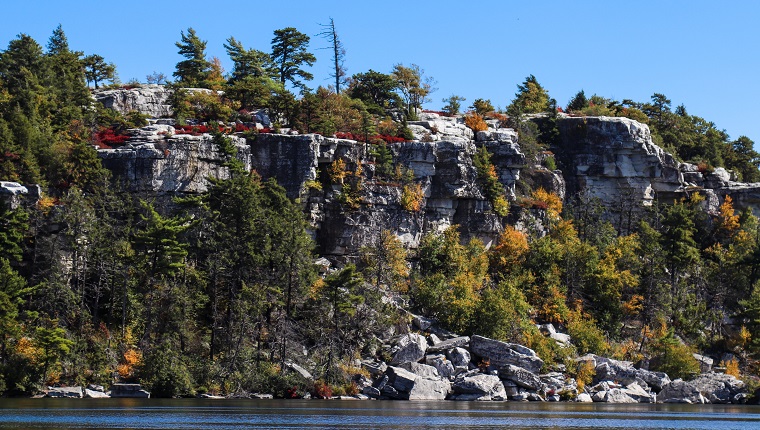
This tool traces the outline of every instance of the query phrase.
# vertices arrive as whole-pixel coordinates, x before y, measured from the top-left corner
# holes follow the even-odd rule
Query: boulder
[[[589,394],[584,392],[579,394],[578,395],[575,399],[576,402],[586,403],[590,403],[593,402],[592,398]]]
[[[431,379],[422,377],[399,367],[390,366],[387,373],[388,377],[388,383],[380,390],[382,394],[388,397],[397,399],[420,400],[444,400],[452,388],[450,382],[439,379]]]
[[[447,356],[453,365],[454,366],[468,366],[471,360],[470,352],[466,349],[461,347],[456,347],[451,349],[446,352]]]
[[[522,345],[499,341],[475,335],[470,338],[470,351],[484,360],[488,360],[491,366],[499,368],[508,365],[512,365],[524,368],[532,373],[538,373],[545,362],[532,350]]]
[[[58,398],[83,398],[83,392],[82,387],[49,387],[45,397]]]
[[[438,354],[434,355],[427,355],[425,359],[426,364],[435,367],[441,377],[446,379],[450,379],[453,375],[455,371],[454,367],[451,361],[447,360],[443,354]]]
[[[439,380],[433,380],[419,377],[415,382],[414,386],[409,393],[408,398],[410,400],[445,400],[451,390],[451,386],[450,382],[438,379]]]
[[[737,395],[745,392],[746,390],[744,382],[730,375],[715,373],[706,373],[698,376],[688,383],[693,386],[711,403],[717,403],[721,404],[734,403]]]
[[[453,391],[458,394],[470,394],[487,395],[493,398],[505,399],[507,396],[505,389],[500,379],[496,375],[478,374],[458,378],[453,382],[452,387]]]
[[[420,334],[410,333],[401,337],[396,343],[396,351],[391,361],[390,365],[396,365],[407,362],[417,362],[424,358],[428,347],[426,338]]]
[[[387,369],[387,364],[383,362],[378,360],[371,359],[369,360],[362,360],[361,365],[362,368],[369,372],[372,376],[376,376],[381,375],[385,373]]]
[[[303,378],[309,380],[313,380],[313,376],[305,369],[299,365],[295,363],[288,361],[285,362],[285,367],[298,374]]]
[[[698,354],[694,353],[693,355],[694,359],[696,359],[700,366],[700,373],[706,373],[711,372],[714,362],[712,358]]]
[[[471,339],[467,336],[460,336],[457,337],[441,341],[433,345],[428,347],[428,352],[434,353],[437,352],[444,352],[454,348],[461,347],[467,347]]]
[[[425,364],[414,362],[404,362],[398,366],[413,373],[418,376],[432,379],[436,379],[440,377],[438,370],[433,366]]]
[[[107,394],[101,391],[91,390],[87,388],[84,393],[84,397],[87,398],[109,398],[111,397]]]
[[[500,367],[498,373],[500,378],[511,380],[519,386],[531,390],[541,390],[544,386],[539,377],[533,373],[521,367],[508,364],[507,365]]]
[[[365,387],[362,391],[363,394],[371,398],[376,398],[374,399],[380,398],[381,394],[380,390],[374,387],[370,386],[369,387]]]
[[[142,389],[141,384],[113,384],[110,389],[111,393],[111,397],[116,398],[150,398],[150,393]]]
[[[637,402],[642,403],[655,403],[655,395],[654,395],[647,391],[637,383],[633,383],[628,385],[622,390],[625,394],[633,399]]]
[[[707,403],[707,399],[703,397],[698,389],[693,385],[687,382],[680,380],[675,380],[663,387],[657,397],[657,401],[660,403],[683,403],[698,404]]]
[[[604,401],[608,403],[638,403],[638,401],[630,396],[628,394],[624,389],[615,388],[610,390],[606,392],[606,396],[604,397]]]

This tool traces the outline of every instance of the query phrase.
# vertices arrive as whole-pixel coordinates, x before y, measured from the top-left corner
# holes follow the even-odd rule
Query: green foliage
[[[549,99],[548,92],[541,86],[533,75],[529,75],[522,84],[518,84],[518,91],[515,95],[515,98],[506,110],[510,117],[518,117],[525,114],[539,113],[547,111],[549,107]]]
[[[96,90],[99,88],[99,82],[109,81],[113,81],[115,77],[115,66],[111,63],[106,63],[104,58],[102,56],[95,54],[86,56],[82,61],[85,69],[85,76],[88,84],[93,81]]]
[[[492,203],[494,212],[500,216],[507,216],[509,209],[509,204],[505,196],[504,188],[499,179],[494,166],[491,161],[491,156],[485,146],[481,146],[477,151],[473,159],[473,164],[476,169],[483,188],[483,192],[488,200]]]
[[[495,109],[490,100],[491,99],[487,99],[477,98],[469,108],[473,110],[479,115],[484,116],[495,111]]]
[[[200,87],[205,85],[205,81],[209,76],[211,67],[211,63],[205,57],[206,41],[202,41],[197,35],[194,29],[190,27],[187,32],[181,31],[181,41],[174,43],[179,50],[178,53],[186,59],[177,63],[175,72],[173,74],[178,80],[178,84],[187,87]]]
[[[457,95],[451,95],[451,96],[442,100],[442,101],[447,104],[443,107],[443,111],[451,115],[455,115],[459,114],[461,106],[461,102],[465,101],[465,98]]]
[[[272,40],[272,50],[271,57],[276,75],[283,87],[287,81],[304,92],[306,87],[302,80],[309,81],[313,79],[313,75],[302,68],[306,66],[312,66],[316,61],[316,57],[307,51],[310,37],[290,27],[273,31],[275,36]]]
[[[581,90],[574,95],[572,99],[568,102],[566,110],[569,112],[574,112],[581,111],[589,106],[589,102],[585,95],[585,91]]]
[[[604,334],[596,325],[594,319],[585,318],[579,314],[573,314],[567,324],[567,331],[571,338],[579,354],[592,353],[605,356],[609,349],[609,344]]]
[[[650,365],[653,370],[664,372],[668,374],[672,379],[679,378],[686,379],[699,373],[700,369],[697,360],[692,356],[693,351],[687,346],[674,337],[673,333],[669,331],[668,335],[658,341],[654,348],[655,356]]]
[[[396,89],[403,100],[407,115],[409,120],[415,120],[416,116],[415,109],[421,109],[423,103],[429,101],[429,95],[436,89],[432,87],[436,81],[431,77],[426,77],[422,68],[414,63],[407,67],[399,63],[394,66],[391,76],[396,81]]]
[[[147,388],[151,393],[151,397],[164,398],[170,398],[193,395],[193,385],[188,366],[184,363],[185,357],[177,350],[173,342],[167,339],[155,347],[145,358],[139,371],[140,380],[145,382]]]
[[[401,105],[401,99],[396,92],[398,84],[391,75],[376,72],[371,69],[367,72],[353,75],[347,93],[352,98],[362,100],[371,114],[379,116],[385,116],[387,111]]]

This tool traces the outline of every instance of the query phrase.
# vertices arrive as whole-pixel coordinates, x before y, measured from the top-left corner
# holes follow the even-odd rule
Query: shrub
[[[679,378],[685,379],[699,373],[699,364],[692,354],[693,352],[689,347],[681,342],[671,332],[667,335],[658,341],[654,348],[656,355],[650,363],[652,370],[664,372],[668,374],[672,379]]]
[[[488,130],[488,125],[485,121],[482,116],[478,114],[473,112],[468,114],[464,116],[465,125],[471,129],[475,132]]]
[[[545,158],[544,163],[545,167],[550,170],[553,171],[557,169],[555,158],[553,156],[549,156]]]
[[[329,169],[329,173],[332,183],[337,184],[342,184],[344,180],[348,173],[346,169],[346,164],[344,160],[338,157],[331,165]]]
[[[333,395],[333,391],[330,385],[323,380],[315,381],[312,393],[312,397],[320,399],[330,399]]]
[[[424,193],[420,184],[414,183],[416,184],[408,184],[403,186],[401,198],[401,206],[406,210],[412,212],[416,212],[420,211],[422,202],[424,197]]]
[[[586,319],[579,312],[573,312],[570,315],[567,325],[567,331],[577,349],[579,354],[593,353],[600,355],[605,355],[608,349],[608,344],[603,332],[597,327],[595,321],[591,318]]]
[[[733,376],[737,378],[740,378],[739,363],[735,358],[732,358],[726,362],[727,361],[721,361],[719,364],[720,367],[725,367],[725,374]]]

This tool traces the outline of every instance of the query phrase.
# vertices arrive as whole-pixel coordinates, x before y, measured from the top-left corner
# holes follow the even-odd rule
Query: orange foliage
[[[473,112],[468,114],[464,116],[465,125],[471,129],[475,132],[480,131],[484,131],[488,129],[488,125],[487,124],[481,115]]]
[[[719,209],[719,213],[716,228],[719,234],[725,235],[729,237],[733,236],[740,226],[739,220],[739,216],[735,214],[735,210],[734,210],[731,197],[727,194]]]
[[[539,188],[532,192],[532,199],[545,203],[547,207],[547,213],[553,218],[558,218],[563,208],[562,201],[559,196],[553,193],[549,192],[542,188]]]
[[[505,272],[509,272],[513,269],[521,266],[525,256],[529,252],[529,247],[527,235],[508,225],[500,236],[497,244],[493,249],[491,255],[491,263],[493,268],[500,273]]]

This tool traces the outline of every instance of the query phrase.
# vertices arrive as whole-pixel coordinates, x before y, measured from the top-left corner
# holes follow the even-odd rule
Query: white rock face
[[[154,193],[158,194],[179,192],[186,193],[204,193],[209,187],[208,177],[225,179],[229,177],[229,170],[224,165],[224,157],[219,152],[210,135],[193,136],[189,135],[176,135],[167,138],[162,132],[172,131],[172,126],[153,125],[134,131],[135,137],[128,141],[124,147],[116,149],[100,149],[98,153],[105,167],[112,171],[115,180],[127,190],[134,192]],[[250,148],[241,137],[230,136],[238,150],[238,156],[246,168],[250,170]]]
[[[97,90],[93,92],[93,96],[98,102],[102,103],[105,107],[113,109],[123,114],[133,111],[136,111],[154,118],[170,117],[173,113],[168,100],[172,93],[170,89],[162,85],[149,84],[134,88],[128,89],[119,89]]]

